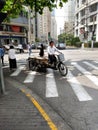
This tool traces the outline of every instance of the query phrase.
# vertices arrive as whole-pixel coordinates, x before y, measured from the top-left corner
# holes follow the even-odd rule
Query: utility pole
[[[87,43],[88,41],[88,7],[89,9],[88,4],[88,0],[86,2],[85,15],[85,37]]]
[[[94,40],[95,27],[94,28],[95,24],[94,26],[95,22],[96,15],[94,16],[93,17],[93,22],[92,35],[92,40],[91,47],[93,50]]]

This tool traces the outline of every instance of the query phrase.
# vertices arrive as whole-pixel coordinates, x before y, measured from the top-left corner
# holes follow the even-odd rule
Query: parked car
[[[31,47],[32,49],[36,49],[36,45],[33,43],[32,42]]]
[[[41,44],[43,44],[44,48],[45,49],[46,49],[48,45],[45,43],[38,43],[37,45],[37,49],[40,49],[41,48]]]
[[[38,43],[37,45],[37,49],[40,49],[41,47],[41,43]]]
[[[66,44],[64,43],[57,43],[56,46],[58,49],[66,49]]]

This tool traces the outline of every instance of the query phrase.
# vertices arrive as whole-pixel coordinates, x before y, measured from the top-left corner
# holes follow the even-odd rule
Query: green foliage
[[[72,39],[75,37],[71,34],[67,34],[66,37],[66,46],[67,44],[71,46],[73,45]]]
[[[94,42],[93,45],[94,48],[98,48],[98,42]],[[91,47],[92,42],[90,41],[89,40],[88,47],[92,48]]]
[[[66,34],[64,33],[59,35],[58,36],[58,42],[60,42],[64,43],[66,39]]]
[[[79,37],[73,37],[71,43],[71,45],[76,46],[80,43],[80,41]],[[78,43],[78,44],[77,45],[77,43]]]
[[[23,5],[28,6],[33,10],[36,12],[39,12],[41,15],[43,13],[43,9],[46,7],[48,7],[50,11],[52,11],[54,7],[55,9],[57,6],[57,2],[61,8],[63,5],[63,3],[67,2],[67,0],[6,0],[6,3],[3,9],[2,10],[3,12],[7,12],[9,18],[10,16],[12,18],[18,16],[21,10],[22,12],[23,8]]]
[[[62,42],[66,43],[67,46],[72,46],[81,47],[82,42],[81,44],[79,37],[74,37],[74,35],[70,34],[63,33],[64,34],[60,34],[58,37],[58,42]]]
[[[39,38],[36,38],[35,41],[38,42],[40,41]]]

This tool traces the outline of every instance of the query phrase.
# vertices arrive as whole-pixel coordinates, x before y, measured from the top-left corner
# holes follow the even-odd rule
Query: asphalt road
[[[98,128],[98,77],[98,50],[94,49],[95,50],[87,49],[65,49],[67,50],[62,50],[65,56],[67,66],[69,71],[67,76],[66,77],[62,77],[58,71],[49,69],[48,68],[46,73],[35,72],[30,71],[26,69],[26,60],[28,56],[28,54],[17,54],[18,63],[20,67],[21,68],[19,73],[13,72],[15,73],[9,73],[10,76],[15,80],[27,86],[30,90],[34,92],[54,110],[61,118],[64,123],[67,123],[72,130],[97,130]],[[6,54],[5,59],[6,65],[7,63],[7,56]],[[57,119],[53,119],[59,122],[59,118]],[[34,55],[38,55],[38,53],[34,53]]]

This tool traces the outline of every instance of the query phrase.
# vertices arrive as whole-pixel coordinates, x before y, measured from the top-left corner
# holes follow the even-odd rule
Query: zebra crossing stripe
[[[79,81],[74,77],[70,71],[69,70],[68,77],[68,81],[70,84],[77,97],[79,100],[80,101],[85,101],[94,100],[92,98],[86,91],[80,83],[81,82],[77,82]]]
[[[23,66],[19,66],[16,70],[17,71],[15,71],[9,76],[18,76],[21,71],[26,67],[22,65]]]
[[[51,69],[46,70],[48,71],[48,74],[46,76],[46,97],[49,97],[47,98],[52,97],[58,97],[58,93],[55,80],[53,72],[53,70]]]
[[[98,70],[98,66],[97,68],[96,66],[91,64],[91,63],[84,61],[86,62],[82,62],[94,69]]]
[[[5,66],[2,66],[3,69],[8,68],[9,68],[9,65]]]
[[[81,72],[89,79],[97,86],[98,89],[98,78],[95,76],[94,76],[88,71],[79,65],[75,62],[70,63],[73,65]]]
[[[24,83],[32,83],[36,74],[36,71],[31,71],[26,78],[25,77]]]
[[[94,62],[98,64],[98,61],[94,61]]]

